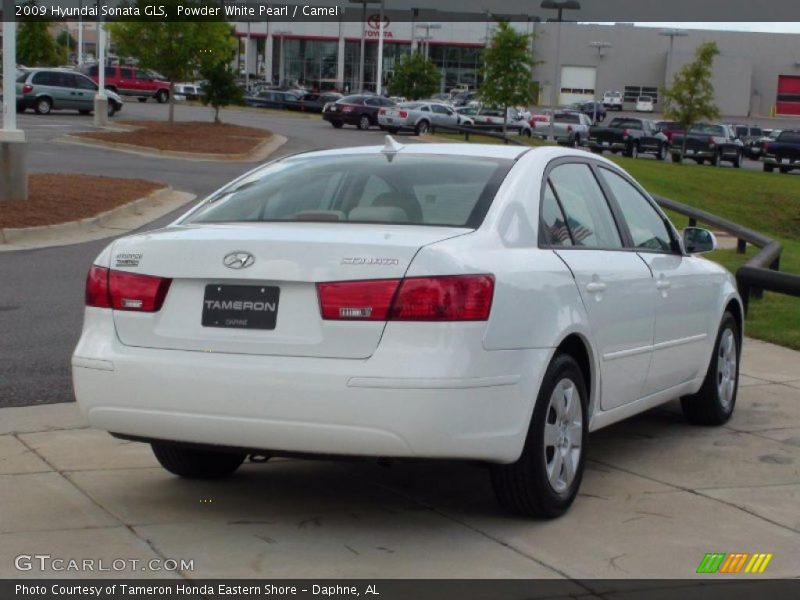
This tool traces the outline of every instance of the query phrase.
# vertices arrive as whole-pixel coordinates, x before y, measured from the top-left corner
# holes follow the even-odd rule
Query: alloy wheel
[[[546,473],[550,485],[556,493],[566,493],[570,488],[575,478],[581,456],[581,447],[583,431],[583,415],[580,394],[576,385],[571,379],[565,378],[560,380],[554,388],[549,400],[543,438]]]
[[[717,357],[717,388],[720,401],[725,410],[728,410],[733,399],[736,387],[737,361],[738,356],[736,339],[734,333],[731,329],[725,329],[721,337]]]

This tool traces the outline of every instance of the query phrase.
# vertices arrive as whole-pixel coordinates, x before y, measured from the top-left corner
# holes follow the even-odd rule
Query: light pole
[[[248,19],[247,24],[247,30],[245,40],[245,58],[244,63],[245,67],[245,87],[246,93],[249,93],[249,74],[250,70],[249,59],[249,53],[251,38],[251,23]]]
[[[610,43],[599,41],[594,41],[589,43],[590,47],[596,48],[598,52],[598,58],[602,59],[604,55],[604,50],[613,47]],[[597,122],[597,80],[595,76],[595,88],[593,96],[593,124]]]
[[[384,0],[380,0],[379,23],[379,39],[377,63],[376,84],[376,92],[378,96],[382,95],[383,58],[384,32]]]
[[[108,119],[108,99],[105,92],[105,60],[106,32],[104,20],[101,16],[96,23],[96,39],[98,66],[98,89],[94,99],[94,126],[101,127],[107,125]],[[104,5],[104,0],[97,0],[98,13],[102,14],[100,8]]]
[[[362,4],[362,11],[360,39],[359,72],[359,93],[363,93],[364,89],[364,78],[365,56],[365,36],[366,18],[367,4],[372,4],[382,2],[382,0],[349,0],[350,3],[358,4]]]
[[[578,10],[582,7],[577,0],[544,0],[541,4],[542,9],[557,10],[557,31],[553,81],[551,87],[551,113],[549,133],[550,140],[555,138],[555,116],[557,92],[559,88],[560,37],[561,35],[561,24],[564,10]]]
[[[424,40],[423,44],[424,48],[424,53],[427,59],[429,55],[429,42],[432,38],[430,34],[430,30],[438,30],[442,28],[442,24],[430,23],[420,23],[415,25],[416,28],[423,29],[425,30],[425,36],[417,39]]]
[[[672,73],[673,51],[675,37],[684,37],[688,36],[688,31],[679,29],[670,28],[666,29],[662,29],[659,33],[660,36],[670,37],[670,45],[667,60],[667,64],[665,76],[665,87],[668,87],[670,77]]]
[[[279,86],[282,87],[284,86],[285,78],[285,69],[284,46],[284,40],[285,36],[292,33],[291,31],[287,30],[278,30],[273,32],[273,37],[278,35],[280,40],[279,55]]]
[[[77,65],[80,67],[83,63],[83,21],[81,13],[79,12],[78,32],[78,48]],[[83,0],[79,0],[79,10],[82,11]]]
[[[22,130],[17,129],[16,112],[16,39],[15,4],[14,0],[3,0],[3,13],[4,17],[2,29],[3,35],[2,45],[3,53],[3,100],[2,104],[3,116],[3,127],[0,133],[0,201],[9,200],[23,200],[27,198],[27,178],[25,160],[25,136]]]

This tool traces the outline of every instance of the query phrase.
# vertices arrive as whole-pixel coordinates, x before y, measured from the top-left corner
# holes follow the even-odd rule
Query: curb
[[[286,137],[273,133],[269,138],[260,143],[249,153],[235,154],[197,153],[153,149],[141,146],[117,142],[110,142],[81,137],[76,135],[66,135],[54,140],[58,142],[114,150],[148,157],[167,158],[203,162],[259,162],[264,160],[288,141]]]
[[[92,240],[110,236],[137,228],[157,218],[162,215],[149,216],[145,214],[148,209],[169,206],[169,213],[176,208],[171,205],[179,201],[179,207],[194,199],[196,195],[176,191],[169,187],[164,187],[153,192],[146,196],[90,217],[70,222],[22,228],[0,228],[0,250],[22,249],[47,247]],[[112,220],[134,217],[135,227],[111,227]],[[137,216],[145,218],[139,223]],[[106,229],[98,236],[98,230]],[[85,234],[85,239],[80,239],[81,234]],[[20,246],[12,249],[8,246]]]

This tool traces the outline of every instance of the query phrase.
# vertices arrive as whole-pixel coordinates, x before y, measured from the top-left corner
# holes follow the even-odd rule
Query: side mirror
[[[689,227],[683,230],[683,245],[687,253],[692,254],[700,254],[710,252],[716,250],[718,246],[716,238],[711,231],[701,228],[693,227]]]

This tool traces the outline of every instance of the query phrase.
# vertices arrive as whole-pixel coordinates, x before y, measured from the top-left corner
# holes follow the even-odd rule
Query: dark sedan
[[[334,128],[340,128],[346,124],[357,126],[360,129],[365,130],[378,125],[377,115],[380,108],[394,106],[394,102],[381,96],[369,95],[350,95],[342,98],[336,102],[327,105],[322,112],[322,118],[330,123]]]
[[[584,114],[596,122],[600,122],[604,121],[607,115],[607,110],[602,102],[590,102],[581,103],[577,108],[577,111]]]
[[[301,93],[289,91],[269,90],[261,90],[256,95],[245,96],[245,103],[249,106],[264,108],[287,109],[299,110]]]
[[[306,112],[312,112],[321,113],[326,104],[335,102],[339,100],[343,97],[342,94],[335,92],[325,92],[321,93],[313,92],[311,93],[307,93],[300,97],[300,110]]]

